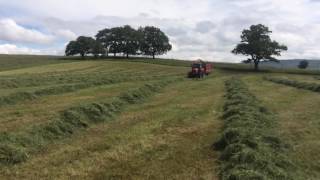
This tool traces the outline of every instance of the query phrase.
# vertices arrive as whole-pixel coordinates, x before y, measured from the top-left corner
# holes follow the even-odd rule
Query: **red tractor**
[[[190,72],[188,73],[188,77],[191,78],[203,78],[205,76],[209,75],[212,71],[213,68],[211,63],[207,63],[203,61],[199,60],[197,61],[193,63],[192,62],[191,68],[192,68]]]

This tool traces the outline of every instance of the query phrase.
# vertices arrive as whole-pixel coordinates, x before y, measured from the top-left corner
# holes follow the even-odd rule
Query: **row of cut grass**
[[[53,120],[58,116],[60,111],[83,104],[87,104],[99,101],[102,99],[106,102],[106,101],[110,101],[115,97],[120,95],[120,94],[128,91],[128,89],[136,88],[140,87],[146,83],[154,83],[160,80],[156,80],[154,81],[140,81],[117,83],[108,85],[98,86],[93,87],[80,90],[73,92],[56,95],[45,96],[35,100],[22,102],[18,103],[14,105],[6,106],[0,108],[0,132],[6,132],[15,131],[13,132],[24,131],[32,126],[47,123]]]
[[[128,77],[137,76],[171,76],[184,75],[184,71],[177,71],[175,68],[168,72],[164,67],[150,68],[149,65],[144,68],[136,70],[130,68],[125,66],[109,69],[104,68],[102,63],[101,68],[104,69],[100,71],[86,72],[55,72],[41,73],[41,75],[37,74],[12,75],[8,76],[0,76],[0,89],[10,89],[26,87],[32,87],[57,84],[80,83],[91,81],[95,81],[109,79],[109,80]]]
[[[58,84],[77,83],[95,80],[104,79],[110,79],[129,76],[145,76],[151,74],[147,72],[133,72],[129,70],[120,69],[116,69],[116,71],[112,71],[108,70],[107,71],[83,72],[67,72],[49,73],[33,74],[4,76],[0,76],[0,89],[10,89],[22,87],[31,87],[47,85]],[[162,75],[157,73],[155,75]]]
[[[264,77],[264,79],[272,82],[289,86],[294,87],[301,89],[309,90],[312,91],[316,92],[320,92],[320,85],[319,83],[305,82],[294,80],[280,78],[270,77]]]
[[[0,164],[7,165],[19,163],[25,161],[29,156],[29,154],[34,153],[46,145],[56,140],[67,137],[72,134],[77,130],[89,127],[91,124],[103,122],[112,119],[115,115],[124,110],[126,106],[140,102],[162,89],[165,86],[173,81],[166,80],[151,84],[145,84],[143,87],[129,91],[120,95],[110,102],[105,102],[93,103],[77,107],[75,107],[62,111],[59,118],[45,125],[32,127],[29,131],[20,133],[0,133]]]
[[[224,111],[222,117],[225,123],[221,137],[214,145],[215,149],[222,151],[220,158],[221,162],[221,179],[231,180],[242,179],[280,179],[284,180],[288,179],[292,179],[289,172],[293,166],[287,158],[285,154],[288,146],[282,142],[273,129],[276,123],[274,117],[267,111],[265,107],[262,107],[256,97],[250,93],[246,86],[240,79],[232,78],[226,82],[226,101],[224,105]]]
[[[74,72],[76,72],[93,71],[100,66],[105,65],[105,63],[101,62],[88,61],[86,62],[71,62],[65,61],[68,63],[60,63],[43,65],[30,67],[23,68],[5,71],[0,71],[0,76],[10,76],[27,75],[34,74],[53,73]]]
[[[256,95],[270,111],[275,112],[279,121],[277,129],[280,135],[285,142],[289,143],[292,147],[288,153],[290,160],[294,163],[297,168],[293,173],[295,180],[315,180],[320,179],[320,156],[319,152],[320,146],[319,138],[320,134],[319,130],[320,126],[319,120],[320,114],[318,110],[320,107],[320,96],[312,91],[298,89],[293,87],[271,82],[272,81],[261,81],[261,77],[257,76],[247,76],[245,79],[249,87],[250,91]],[[304,75],[300,77],[303,79]]]
[[[94,79],[85,83],[77,84],[68,84],[59,86],[55,86],[38,90],[36,90],[32,92],[19,92],[11,94],[7,96],[0,97],[0,107],[3,106],[8,105],[12,105],[22,101],[33,100],[37,99],[44,96],[51,95],[55,95],[77,91],[81,89],[84,89],[92,87],[105,85],[117,83],[133,81],[142,80],[148,80],[163,79],[162,75],[161,77],[156,75],[154,76],[150,75],[152,76],[130,76],[122,77],[106,78],[101,77],[98,79]]]
[[[64,63],[68,63],[73,61],[63,61],[58,59],[58,57],[50,56],[29,55],[5,55],[1,54],[0,57],[0,71],[3,71],[17,69],[33,67],[38,66],[53,64]]]
[[[223,92],[223,78],[217,78],[213,76],[200,81],[187,80],[171,84],[143,103],[130,106],[113,121],[94,125],[84,131],[79,131],[70,137],[47,146],[39,153],[29,158],[27,162],[12,166],[3,167],[0,171],[4,179],[129,179],[217,179],[215,168],[216,152],[211,151],[210,144],[219,132],[221,122],[218,118],[219,111],[213,111],[221,108]]]

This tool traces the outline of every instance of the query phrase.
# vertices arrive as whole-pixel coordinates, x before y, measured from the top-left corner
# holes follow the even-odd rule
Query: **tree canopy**
[[[105,55],[106,54],[106,50],[102,44],[100,42],[96,41],[95,41],[92,46],[92,48],[91,52],[96,58],[102,55]]]
[[[128,58],[130,53],[131,54],[136,54],[138,47],[137,31],[127,24],[126,26],[120,27],[116,27],[109,29],[107,28],[100,31],[98,33],[96,36],[97,41],[101,42],[101,43],[104,47],[106,49],[107,53],[113,53],[115,57],[117,53],[125,53]]]
[[[96,37],[95,35],[97,41],[105,48],[106,53],[107,57],[109,52],[110,51],[111,41],[111,36],[112,38],[111,32],[112,34],[111,29],[105,28],[107,29],[100,30],[96,35]]]
[[[95,39],[91,38],[93,37],[80,36],[74,41],[69,42],[69,43],[66,48],[65,52],[67,56],[70,56],[79,54],[83,57],[88,54],[91,53],[93,48],[96,43]]]
[[[162,55],[166,53],[172,49],[172,45],[169,43],[169,39],[164,32],[163,32],[158,28],[151,26],[146,26],[148,27],[140,28],[139,29],[139,33],[141,37],[140,44],[140,49],[143,54],[147,55],[151,55],[153,58],[154,60],[155,56],[156,55]]]
[[[255,66],[255,70],[259,70],[259,63],[262,61],[279,61],[273,57],[271,56],[280,56],[282,51],[286,51],[287,50],[287,46],[279,44],[278,42],[274,41],[271,40],[270,35],[273,32],[269,30],[269,28],[261,24],[257,24],[259,25],[253,25],[248,29],[242,30],[241,41],[232,51],[232,53],[236,54],[240,54],[251,57],[246,60],[246,62],[253,62]]]
[[[139,40],[140,42],[138,31],[132,28],[131,26],[127,25],[123,27],[122,28],[123,43],[122,50],[126,55],[128,59],[129,55],[130,54],[134,55],[138,53],[139,47]]]
[[[120,27],[115,27],[110,29],[108,28],[102,30],[97,33],[96,38],[98,42],[100,42],[105,49],[107,55],[112,52],[115,56],[119,53],[125,54],[127,58],[131,55],[139,55],[141,54],[151,56],[155,58],[156,55],[161,55],[171,50],[172,47],[169,42],[169,38],[158,28],[151,26],[141,27],[137,30],[128,25]]]

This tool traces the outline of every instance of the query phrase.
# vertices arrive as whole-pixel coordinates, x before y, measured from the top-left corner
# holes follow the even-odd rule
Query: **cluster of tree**
[[[278,42],[271,40],[270,35],[273,32],[269,30],[269,28],[261,24],[257,24],[259,25],[253,25],[248,29],[243,30],[241,36],[241,42],[236,46],[234,50],[232,50],[232,53],[236,54],[240,54],[251,57],[246,60],[243,62],[249,63],[253,62],[255,66],[255,70],[259,70],[259,63],[262,61],[274,61],[278,62],[278,60],[271,56],[279,56],[281,55],[281,51],[285,51],[288,49],[287,46],[278,43]]]
[[[137,30],[128,25],[120,27],[108,28],[102,30],[98,32],[95,38],[82,36],[78,37],[75,41],[71,41],[67,46],[65,52],[67,56],[77,55],[79,54],[83,57],[88,54],[92,54],[97,57],[97,56],[108,56],[110,52],[115,56],[120,53],[125,55],[127,58],[131,55],[145,55],[152,56],[154,60],[156,55],[162,55],[166,53],[172,49],[172,45],[169,43],[169,39],[167,35],[158,28],[151,26],[141,27]]]

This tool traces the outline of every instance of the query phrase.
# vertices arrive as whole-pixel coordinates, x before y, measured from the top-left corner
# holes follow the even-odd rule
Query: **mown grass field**
[[[311,83],[320,84],[317,75],[305,73],[303,75],[281,72],[269,72],[258,73],[242,69],[237,71],[238,66],[218,65],[213,74],[202,80],[185,79],[189,67],[187,62],[165,60],[148,62],[144,60],[89,60],[83,61],[58,59],[45,57],[0,56],[0,65],[0,101],[0,179],[226,179],[236,177],[243,179],[247,177],[282,177],[294,179],[320,179],[320,156],[318,152],[320,148],[320,111],[320,92],[267,81],[264,77],[282,78]],[[233,77],[237,77],[244,85],[225,85]],[[279,168],[270,170],[270,174],[264,174],[265,165],[256,169],[257,163]],[[222,140],[227,143],[224,150],[214,149],[214,144]],[[231,138],[222,134],[229,132],[231,127],[233,132],[239,133],[239,138]],[[279,163],[270,162],[269,156],[278,157]],[[240,100],[233,96],[238,88],[241,93],[237,96],[245,98]],[[234,106],[235,110],[230,107],[240,102],[240,107]],[[283,163],[291,168],[282,168]],[[282,169],[287,172],[278,174]],[[258,121],[250,121],[258,117]],[[232,147],[242,147],[235,150]],[[232,118],[233,124],[228,119]]]

